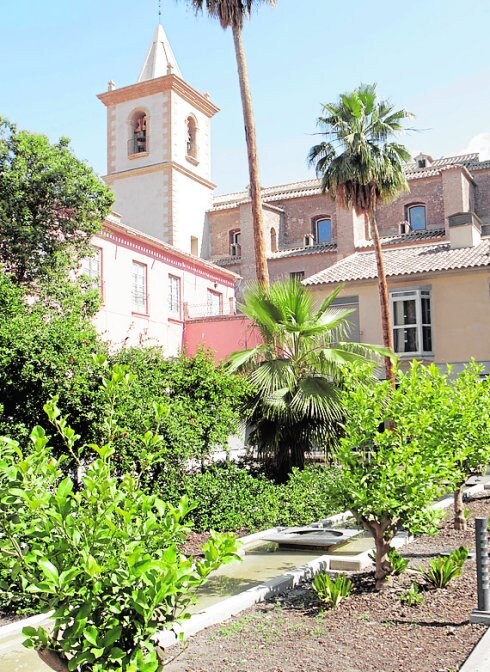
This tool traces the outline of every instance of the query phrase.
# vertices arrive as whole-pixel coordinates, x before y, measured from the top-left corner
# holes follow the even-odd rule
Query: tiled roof
[[[419,245],[385,250],[383,254],[387,277],[403,276],[429,272],[446,271],[469,268],[490,267],[490,239],[484,239],[477,246],[453,249],[449,243],[443,243],[427,245]],[[303,284],[314,285],[374,279],[378,276],[374,252],[357,252],[343,259],[322,271],[306,279]]]
[[[445,229],[443,228],[433,229],[414,231],[405,234],[400,234],[381,236],[381,241],[382,245],[403,244],[421,241],[432,240],[445,237]],[[371,240],[360,243],[357,247],[360,248],[369,248],[373,247],[373,241]]]
[[[463,166],[470,170],[490,167],[490,161],[480,162],[476,153],[447,157],[443,157],[435,160],[426,168],[418,168],[416,163],[406,164],[405,171],[409,180],[439,175],[441,171],[453,166]],[[311,195],[320,194],[320,182],[317,178],[262,189],[262,197],[265,202],[271,202],[279,200],[291,199]],[[214,196],[212,212],[233,208],[249,200],[249,191],[244,191]]]
[[[311,246],[296,248],[283,249],[268,255],[268,259],[286,258],[288,257],[321,254],[327,252],[335,252],[337,249],[337,245],[333,242],[328,244],[323,244]]]
[[[338,249],[336,243],[330,243],[324,244],[303,247],[283,249],[273,253],[269,253],[267,256],[268,259],[275,259],[326,253],[330,252],[334,252]],[[234,257],[229,256],[214,260],[213,263],[222,266],[232,265],[241,263],[241,257],[233,256]]]

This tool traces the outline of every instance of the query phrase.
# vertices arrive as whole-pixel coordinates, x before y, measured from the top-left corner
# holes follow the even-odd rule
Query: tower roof
[[[152,43],[149,48],[142,68],[137,82],[146,81],[170,74],[175,74],[182,78],[180,70],[162,25],[158,24],[154,34]]]

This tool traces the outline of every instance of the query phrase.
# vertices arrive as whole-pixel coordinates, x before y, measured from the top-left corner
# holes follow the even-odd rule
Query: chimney
[[[481,229],[482,223],[478,216],[472,212],[455,213],[448,217],[450,246],[454,249],[469,247],[474,247],[480,243],[481,239]]]
[[[424,153],[419,153],[418,155],[414,157],[414,160],[418,169],[424,169],[429,167],[432,165],[433,161],[432,157],[430,155],[422,154]]]

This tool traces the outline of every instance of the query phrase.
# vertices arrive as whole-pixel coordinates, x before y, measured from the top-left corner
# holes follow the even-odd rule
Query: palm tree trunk
[[[257,156],[255,127],[248,76],[248,72],[241,31],[239,27],[232,26],[233,35],[241,95],[248,157],[252,216],[257,280],[259,284],[265,287],[269,287],[269,278],[266,255],[261,194]]]
[[[383,257],[379,234],[374,210],[371,210],[368,215],[370,234],[373,240],[376,260],[378,280],[378,286],[380,302],[383,342],[384,347],[389,348],[392,352],[393,348],[393,340],[389,305],[388,290]],[[395,379],[392,361],[389,357],[385,357],[385,365],[386,379],[391,381],[394,386]]]

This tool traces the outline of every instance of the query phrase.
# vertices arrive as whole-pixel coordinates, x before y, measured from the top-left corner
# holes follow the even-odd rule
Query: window
[[[343,296],[333,300],[331,305],[333,309],[341,310],[342,311],[346,310],[350,311],[346,318],[346,333],[341,335],[340,340],[359,343],[361,340],[360,321],[359,310],[359,296]]]
[[[189,116],[186,121],[187,129],[187,143],[186,147],[187,151],[187,156],[197,160],[197,123],[193,116]]]
[[[432,352],[431,302],[430,290],[426,289],[393,292],[391,296],[393,323],[393,333],[394,349],[395,353],[415,355]]]
[[[332,224],[330,218],[322,218],[314,221],[314,233],[316,244],[328,243],[332,241]]]
[[[132,303],[133,311],[141,313],[147,313],[147,265],[134,261],[132,263]]]
[[[131,155],[147,152],[147,115],[143,112],[139,111],[134,114],[131,123],[131,135],[128,148],[128,154]]]
[[[230,256],[237,257],[241,257],[241,234],[239,229],[234,231],[230,231],[229,238],[230,236]]]
[[[207,296],[207,315],[222,315],[222,294],[208,289]]]
[[[180,317],[181,303],[181,283],[180,278],[175,276],[169,275],[169,313],[174,316]]]
[[[419,204],[415,205],[407,206],[407,219],[410,224],[411,229],[415,231],[422,230],[426,230],[426,209],[424,205]]]
[[[289,276],[291,280],[297,280],[295,281],[300,282],[304,279],[305,275],[305,271],[296,271],[294,272],[290,272]]]
[[[277,252],[277,234],[275,228],[272,228],[270,232],[271,240],[271,252]]]
[[[81,272],[90,279],[90,286],[95,289],[98,288],[100,292],[102,289],[102,249],[97,247],[93,247],[94,253],[82,260]]]

